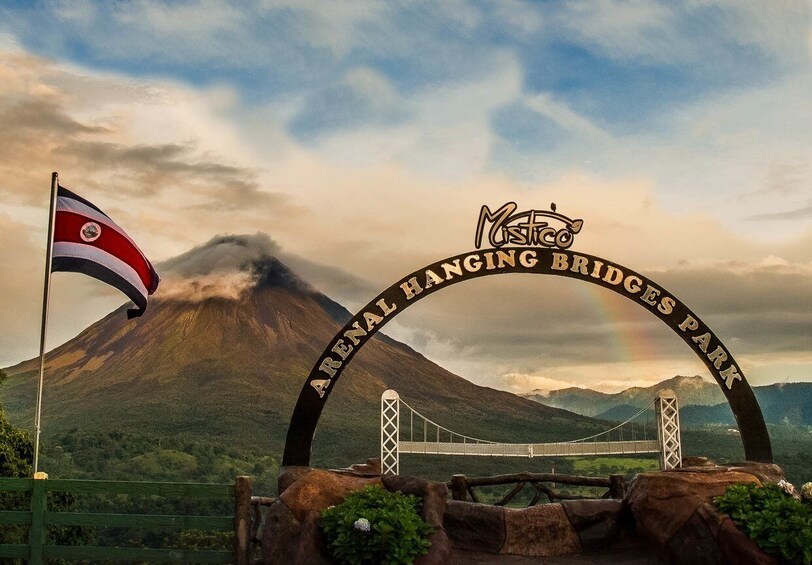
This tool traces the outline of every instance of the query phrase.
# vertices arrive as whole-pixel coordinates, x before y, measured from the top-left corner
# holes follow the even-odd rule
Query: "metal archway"
[[[323,409],[335,382],[360,348],[392,318],[413,303],[445,287],[467,280],[484,276],[511,273],[529,273],[561,276],[583,280],[609,289],[637,303],[655,315],[683,339],[708,368],[723,391],[737,421],[746,457],[750,461],[772,462],[771,444],[761,410],[752,390],[731,354],[700,318],[661,286],[632,270],[602,258],[569,250],[531,247],[510,247],[478,250],[448,258],[411,273],[385,290],[356,314],[331,341],[311,371],[301,391],[290,421],[283,458],[284,466],[308,465],[314,433]]]

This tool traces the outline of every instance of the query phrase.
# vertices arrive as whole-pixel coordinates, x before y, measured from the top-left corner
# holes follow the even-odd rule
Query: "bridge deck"
[[[660,447],[657,440],[637,440],[631,441],[560,443],[515,444],[511,443],[460,443],[399,441],[398,449],[401,453],[453,455],[501,456],[524,457],[598,455],[613,455],[647,453],[659,453]]]

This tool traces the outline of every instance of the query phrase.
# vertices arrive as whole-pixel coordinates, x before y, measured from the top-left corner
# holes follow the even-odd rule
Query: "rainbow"
[[[611,349],[615,357],[610,361],[632,363],[651,359],[652,354],[657,348],[643,324],[629,323],[625,321],[628,317],[629,308],[633,308],[621,297],[606,289],[592,285],[577,284],[574,291],[576,295],[586,303],[593,312],[597,313],[602,322],[610,331],[610,337]]]

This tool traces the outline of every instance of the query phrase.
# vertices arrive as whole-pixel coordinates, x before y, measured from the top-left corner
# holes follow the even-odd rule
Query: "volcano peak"
[[[273,256],[265,256],[251,262],[250,267],[254,280],[253,287],[257,289],[268,288],[277,288],[299,292],[313,293],[312,287],[300,278],[277,258]]]

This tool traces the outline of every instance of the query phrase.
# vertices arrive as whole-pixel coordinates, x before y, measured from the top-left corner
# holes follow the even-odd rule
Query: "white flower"
[[[809,502],[812,502],[812,482],[808,482],[801,486],[801,495],[803,499]]]
[[[355,521],[353,525],[355,529],[360,531],[369,532],[370,530],[370,523],[368,519],[364,518],[360,518]]]
[[[794,485],[783,479],[778,482],[778,487],[786,494],[796,499],[800,499],[800,495]]]

